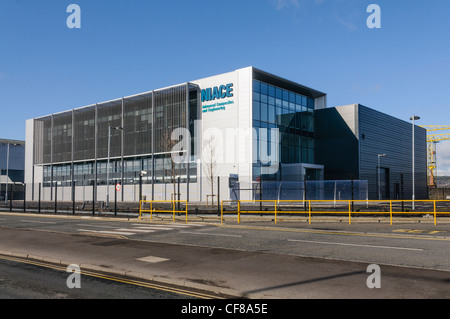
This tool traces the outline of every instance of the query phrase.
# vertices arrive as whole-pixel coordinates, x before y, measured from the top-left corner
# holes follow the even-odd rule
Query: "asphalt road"
[[[126,279],[99,274],[87,275],[82,273],[79,277],[79,287],[68,288],[67,281],[69,278],[69,283],[76,283],[75,279],[72,280],[68,277],[74,273],[68,272],[64,268],[49,264],[43,264],[26,260],[0,256],[0,299],[134,299],[185,299],[196,298],[187,293],[185,294],[168,291],[171,287],[166,287],[167,290],[161,289],[151,288],[151,283],[146,283],[142,281],[140,284],[127,283]]]
[[[83,267],[134,276],[139,276],[192,288],[200,288],[233,296],[291,298],[450,298],[450,245],[450,224],[444,223],[439,224],[410,222],[397,223],[392,226],[383,222],[355,222],[350,225],[340,221],[314,223],[280,221],[277,225],[269,221],[244,219],[240,225],[229,219],[223,223],[182,223],[182,218],[176,223],[166,220],[151,223],[132,219],[91,218],[13,214],[0,214],[0,251],[33,258],[55,261],[61,264],[78,263]],[[381,289],[369,289],[366,283],[370,274],[367,267],[372,264],[381,265]]]

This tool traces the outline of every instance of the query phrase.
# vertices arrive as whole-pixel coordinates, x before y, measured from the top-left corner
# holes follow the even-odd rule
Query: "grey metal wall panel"
[[[412,196],[412,123],[385,114],[361,105],[359,105],[360,141],[360,150],[361,174],[360,179],[364,179],[369,181],[369,198],[377,198],[377,180],[378,154],[385,154],[388,156],[380,158],[380,167],[389,169],[389,179],[390,199],[398,199],[402,196],[397,192],[403,183],[404,198],[409,200]],[[423,199],[427,198],[426,172],[427,158],[426,130],[416,126],[415,129],[415,179],[416,199]]]

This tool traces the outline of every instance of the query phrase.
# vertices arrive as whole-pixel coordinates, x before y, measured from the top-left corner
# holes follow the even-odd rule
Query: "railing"
[[[274,214],[274,223],[277,223],[277,219],[280,214],[293,215],[307,215],[309,224],[311,224],[313,214],[320,215],[343,215],[348,216],[349,225],[352,223],[352,216],[361,215],[384,215],[389,216],[391,226],[393,223],[393,215],[433,215],[435,225],[437,225],[437,215],[450,215],[450,200],[349,200],[240,200],[238,201],[221,201],[221,223],[223,223],[223,217],[225,212],[228,214],[237,214],[237,222],[241,223],[241,214]],[[229,209],[225,211],[224,203],[228,203]],[[411,209],[413,202],[416,209]],[[232,203],[236,207],[231,207]],[[258,205],[260,209],[255,209]]]
[[[175,214],[177,213],[181,213],[185,214],[186,222],[187,224],[188,220],[188,202],[185,200],[160,201],[152,201],[142,200],[139,204],[139,217],[140,221],[142,218],[142,213],[150,213],[150,219],[153,220],[153,214],[156,213],[172,213],[173,217],[173,221],[175,222]],[[165,209],[155,208],[154,204],[169,204],[167,203],[171,203],[171,209]],[[181,210],[176,208],[177,204],[183,204],[184,202],[184,210]],[[150,208],[149,209],[145,209],[145,204],[150,204]]]

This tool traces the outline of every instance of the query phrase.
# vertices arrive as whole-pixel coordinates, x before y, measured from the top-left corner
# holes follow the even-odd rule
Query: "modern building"
[[[230,199],[230,189],[237,180],[242,185],[251,185],[263,181],[288,181],[321,180],[327,171],[328,162],[318,161],[316,148],[318,130],[315,117],[318,111],[327,108],[327,94],[252,67],[248,67],[231,72],[96,104],[28,120],[26,124],[26,158],[25,182],[31,185],[31,199],[35,199],[38,186],[43,188],[43,196],[50,200],[58,191],[58,198],[84,200],[108,201],[113,194],[115,184],[120,184],[118,199],[122,201],[136,201],[141,197],[157,200],[169,200],[173,198],[192,201],[205,201],[220,194],[220,199]]]
[[[324,109],[316,111],[316,162],[325,166],[324,179],[329,180],[340,180],[345,179],[368,180],[369,199],[412,199],[413,161],[413,127],[412,122],[401,120],[359,104],[348,105]],[[426,130],[416,125],[414,125],[414,177],[415,199],[426,199],[428,195],[427,182],[427,154]]]
[[[16,199],[23,197],[22,188],[18,193],[18,188],[12,185],[21,185],[24,183],[25,157],[25,142],[16,140],[4,139],[0,139],[0,200],[8,199],[10,196],[7,199],[8,191],[11,195],[11,187],[15,187],[13,189],[16,193]]]

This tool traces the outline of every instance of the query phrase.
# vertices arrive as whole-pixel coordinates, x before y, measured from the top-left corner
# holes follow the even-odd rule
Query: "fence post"
[[[13,192],[13,188],[11,183],[10,188],[10,194],[9,198],[10,202],[10,212],[12,212],[12,208]]]
[[[436,200],[433,201],[434,207],[434,224],[436,227],[437,223],[436,208]]]
[[[180,176],[178,176],[177,183],[177,198],[178,202],[177,203],[177,207],[178,215],[180,215],[179,211],[181,210],[180,205],[181,207],[180,198]],[[175,197],[175,194],[174,195]]]
[[[351,202],[353,201],[349,200],[349,223],[351,226]]]
[[[238,201],[238,223],[240,223],[240,209],[241,211],[240,206],[240,201]]]
[[[116,187],[117,183],[117,180],[115,180],[114,193],[115,194],[114,199],[114,215],[117,216],[117,191]]]
[[[38,213],[41,213],[41,183],[39,183],[38,188]]]
[[[57,182],[55,185],[55,202],[54,206],[55,214],[57,214]]]
[[[221,203],[221,224],[223,224],[223,200]]]
[[[308,201],[309,209],[308,208],[309,212],[309,224],[311,224],[311,201]]]
[[[23,211],[25,214],[26,210],[26,185],[24,182],[23,188],[24,194],[23,207]]]
[[[274,201],[275,207],[275,224],[277,224],[277,201],[276,200]]]
[[[392,216],[393,218],[392,214],[393,216],[392,205],[392,200],[390,200],[390,222],[391,226],[393,223]]]
[[[72,187],[72,214],[75,215],[75,197],[76,193],[75,189],[76,185],[74,181],[72,181],[73,186]]]
[[[220,199],[220,176],[217,176],[217,183],[218,187],[217,185],[218,198],[217,203],[218,201],[218,208],[217,206],[218,212],[218,216],[220,213],[220,202],[221,204]]]
[[[173,215],[173,222],[175,222],[175,201],[172,201],[172,205]]]
[[[95,215],[95,183],[93,183],[93,189],[92,204],[92,215]]]

